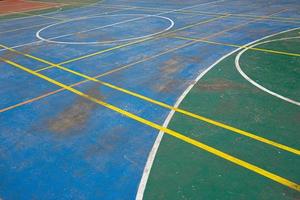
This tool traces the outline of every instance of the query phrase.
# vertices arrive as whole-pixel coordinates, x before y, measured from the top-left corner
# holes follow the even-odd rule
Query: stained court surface
[[[299,147],[300,111],[300,2],[296,0],[272,0],[268,1],[250,0],[201,0],[181,1],[177,0],[157,1],[134,0],[72,1],[65,0],[45,1],[4,0],[0,3],[0,199],[72,199],[135,200],[264,199],[300,199]]]

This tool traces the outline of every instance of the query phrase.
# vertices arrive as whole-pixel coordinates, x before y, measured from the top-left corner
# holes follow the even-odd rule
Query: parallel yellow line
[[[119,91],[146,101],[160,106],[183,114],[190,117],[209,123],[227,130],[229,130],[241,135],[248,137],[261,142],[295,154],[300,156],[300,150],[295,149],[291,147],[275,142],[248,132],[222,123],[191,112],[178,108],[176,108],[167,104],[153,99],[137,93],[111,84],[97,79],[76,71],[70,69],[43,59],[24,53],[18,51],[0,44],[0,47],[5,48],[8,50],[17,54],[20,54],[38,61],[60,69],[76,75],[91,81],[104,85],[108,87]],[[185,46],[191,45],[198,41],[194,41],[183,45],[181,47],[177,47],[177,49],[182,48]],[[166,53],[168,52],[163,52]]]
[[[170,135],[176,138],[194,146],[199,148],[212,154],[222,158],[235,164],[245,168],[251,171],[261,175],[274,181],[295,190],[300,191],[300,185],[287,179],[275,174],[240,159],[198,141],[184,135],[176,131],[164,127],[160,125],[143,118],[124,110],[113,105],[91,96],[64,84],[32,70],[6,59],[0,58],[4,62],[24,71],[47,81],[58,86],[67,90],[82,97],[116,112],[141,123]]]
[[[223,18],[230,16],[228,15],[224,16],[221,16],[217,17],[207,20],[203,21],[193,24],[182,27],[169,32],[163,33],[160,35],[142,39],[136,41],[123,44],[113,47],[96,52],[72,59],[59,63],[57,64],[61,65],[66,64],[80,60],[98,55],[104,53],[114,50],[129,46],[140,43],[150,40],[154,39],[158,39],[163,36],[169,34],[177,32],[183,30],[199,25],[211,22]],[[52,66],[48,66],[37,70],[35,71],[38,72],[52,68],[54,67]]]
[[[284,55],[289,56],[300,57],[300,54],[296,53],[293,53],[281,51],[266,49],[262,48],[250,47],[233,44],[227,43],[216,42],[203,39],[199,38],[200,39],[187,37],[179,36],[175,36],[172,38],[182,39],[184,40],[195,41],[212,44],[226,46],[235,47],[243,49],[247,49],[255,51],[259,51],[268,53]]]

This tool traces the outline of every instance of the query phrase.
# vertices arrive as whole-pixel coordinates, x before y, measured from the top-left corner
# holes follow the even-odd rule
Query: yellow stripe
[[[199,25],[207,23],[218,20],[219,19],[227,17],[228,16],[220,16],[222,17],[218,17],[203,21],[193,24],[177,29],[166,33],[161,34],[161,35],[148,38],[146,38],[132,42],[120,45],[110,48],[103,50],[90,54],[79,57],[69,60],[59,63],[57,64],[60,65],[67,64],[73,62],[87,58],[101,54],[107,52],[118,49],[136,44],[149,40],[154,39],[158,39],[163,36],[168,34],[183,30]],[[38,72],[48,69],[53,68],[53,66],[48,66],[35,71]]]
[[[237,47],[243,49],[247,49],[255,51],[267,52],[268,53],[284,55],[289,56],[300,57],[300,54],[287,52],[274,50],[259,48],[243,46],[238,45],[234,44],[225,43],[217,42],[206,40],[193,38],[178,36],[174,36],[174,38],[186,40],[193,41],[203,42],[206,43],[220,45],[224,46]]]
[[[215,155],[238,165],[247,169],[270,179],[276,182],[295,190],[300,191],[300,185],[282,177],[265,170],[247,162],[230,155],[212,147],[193,139],[173,130],[169,129],[145,119],[138,116],[127,111],[121,109],[111,104],[102,101],[73,88],[50,78],[42,74],[33,71],[14,62],[10,61],[6,59],[0,58],[3,61],[13,66],[29,73],[47,81],[63,88],[80,96],[105,107],[121,114],[127,117],[149,126],[153,128],[164,132],[174,137],[183,141],[206,151]]]
[[[202,116],[193,113],[182,109],[177,108],[156,100],[150,98],[131,91],[125,89],[111,84],[106,82],[101,81],[97,79],[78,72],[48,61],[31,55],[30,54],[26,54],[5,46],[0,44],[0,46],[18,54],[21,54],[25,56],[49,65],[55,67],[84,78],[91,81],[99,83],[108,87],[122,92],[155,104],[165,108],[170,109],[183,114],[191,117],[214,125],[234,132],[251,138],[253,139],[264,143],[278,148],[295,154],[300,155],[300,151],[296,149],[287,146],[267,139],[248,132],[239,129],[222,123]],[[180,47],[175,48],[177,49],[182,48],[186,46],[190,45],[198,41],[193,41],[195,42],[188,43]],[[163,52],[166,53],[168,52]],[[155,55],[158,56],[160,55]]]

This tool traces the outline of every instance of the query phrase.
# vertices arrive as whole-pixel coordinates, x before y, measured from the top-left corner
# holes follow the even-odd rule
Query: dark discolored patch
[[[75,33],[75,37],[82,39],[90,37],[89,36],[89,35],[85,33],[77,32],[79,33]]]
[[[78,97],[78,98],[73,105],[72,105],[68,108],[62,111],[56,118],[49,121],[48,124],[48,128],[53,132],[59,135],[60,136],[68,136],[70,135],[72,130],[79,129],[83,127],[86,123],[93,111],[98,105],[95,103],[81,97]],[[92,88],[85,93],[88,94],[88,95],[98,99],[102,100],[106,99],[101,94],[98,88],[99,87],[94,87]]]
[[[221,91],[233,89],[241,89],[245,88],[245,86],[241,84],[238,84],[228,80],[223,79],[219,79],[211,83],[203,83],[195,85],[195,88],[199,90],[208,91]]]
[[[154,87],[155,90],[161,92],[169,92],[174,91],[175,88],[180,84],[182,84],[182,81],[180,80],[175,80],[169,79],[171,80],[167,80],[164,84],[155,84]]]
[[[177,79],[176,79],[175,75],[183,71],[184,65],[184,59],[179,56],[175,57],[174,57],[162,63],[162,66],[159,71],[160,76],[158,77],[158,81],[157,81],[153,84],[152,85],[153,89],[159,92],[169,92],[173,90],[174,88],[178,86],[178,84],[182,84],[183,80]]]
[[[160,69],[160,76],[158,77],[158,81],[155,82],[157,83],[152,84],[153,89],[157,91],[158,92],[169,92],[173,91],[179,86],[190,84],[192,84],[193,83],[189,80],[184,78],[178,78],[178,75],[181,73],[191,65],[198,64],[201,62],[201,57],[195,56],[177,56],[170,59],[163,63]]]

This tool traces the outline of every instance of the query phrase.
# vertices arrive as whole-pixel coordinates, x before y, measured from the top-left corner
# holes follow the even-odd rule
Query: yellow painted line
[[[274,181],[295,190],[300,191],[300,185],[287,179],[275,174],[240,159],[207,145],[203,143],[188,137],[180,133],[145,119],[129,112],[119,108],[111,104],[105,102],[101,100],[88,95],[82,92],[64,84],[32,70],[6,59],[0,58],[3,61],[11,65],[24,71],[47,81],[80,96],[100,105],[101,105],[122,115],[132,119],[146,125],[170,135],[174,137],[187,143],[197,147],[212,154],[222,158],[235,164],[245,168],[251,171],[261,175]]]
[[[163,36],[168,34],[177,32],[183,30],[199,25],[207,23],[218,20],[219,19],[227,17],[228,16],[221,16],[219,17],[218,17],[203,21],[193,24],[177,29],[174,30],[166,33],[161,34],[161,35],[148,38],[146,38],[132,42],[127,43],[113,47],[106,49],[93,53],[89,54],[79,57],[69,60],[59,63],[57,64],[60,65],[66,64],[80,60],[98,55],[104,53],[114,50],[129,46],[140,43],[146,41],[154,39],[158,39]],[[38,72],[52,68],[54,67],[52,66],[48,66],[37,70],[35,71]]]
[[[38,61],[60,69],[76,75],[91,81],[104,85],[108,87],[119,91],[146,101],[160,106],[183,114],[190,117],[209,123],[227,130],[229,130],[261,142],[295,154],[300,155],[300,150],[295,149],[287,146],[267,139],[248,132],[222,123],[193,113],[179,108],[176,108],[165,103],[158,101],[137,93],[131,91],[111,84],[86,75],[62,66],[63,65],[56,64],[46,60],[24,53],[18,51],[0,44],[0,47],[5,48],[10,51],[17,53],[15,54],[20,54]],[[188,43],[174,49],[172,51],[191,45],[198,41],[194,41],[189,43]],[[161,55],[157,54],[156,57]],[[169,52],[163,52],[164,54]]]
[[[300,57],[300,54],[296,53],[293,53],[281,51],[266,49],[262,48],[250,47],[244,46],[233,44],[217,42],[201,39],[186,37],[178,36],[174,36],[174,38],[181,39],[185,40],[194,41],[202,42],[212,44],[226,46],[235,47],[239,48],[252,50],[255,51],[259,51],[273,54],[277,54],[289,56]]]

